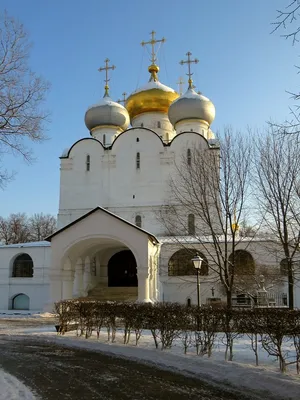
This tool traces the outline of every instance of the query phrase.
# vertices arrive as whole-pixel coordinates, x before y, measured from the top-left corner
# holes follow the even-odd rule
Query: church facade
[[[102,69],[106,75],[103,100],[86,111],[85,122],[90,135],[79,140],[63,152],[60,161],[60,194],[58,216],[58,230],[44,242],[6,246],[0,247],[0,310],[52,310],[55,301],[88,296],[105,300],[116,300],[150,302],[165,301],[178,301],[182,303],[196,303],[196,274],[179,243],[173,241],[159,217],[160,210],[167,204],[170,197],[168,181],[174,170],[174,164],[184,156],[189,157],[192,148],[196,148],[219,152],[218,143],[211,128],[215,115],[215,107],[208,98],[194,90],[191,78],[190,65],[198,60],[191,60],[191,53],[187,53],[187,60],[181,62],[189,66],[189,82],[187,91],[181,96],[172,89],[159,82],[155,54],[152,50],[149,82],[131,94],[123,106],[109,97],[108,71],[115,68],[106,60]],[[223,300],[225,296],[209,266],[203,250],[198,249],[204,259],[201,271],[201,302],[206,303]],[[262,241],[241,241],[241,251],[246,248],[253,263],[263,264],[273,268],[280,268],[280,251],[266,258]],[[285,305],[287,287],[282,281],[275,287],[281,304]],[[186,212],[187,232],[195,230],[195,218]],[[157,42],[152,32],[151,47]],[[198,247],[191,239],[191,251]]]

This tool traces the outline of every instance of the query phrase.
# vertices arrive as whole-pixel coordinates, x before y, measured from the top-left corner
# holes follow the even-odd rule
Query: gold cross
[[[127,99],[126,97],[127,93],[125,91],[123,94],[122,92],[123,99],[118,99],[117,103],[118,102],[119,103],[123,103],[124,105]]]
[[[192,89],[193,87],[192,82],[193,84],[192,77],[193,73],[191,73],[191,69],[190,67],[192,63],[198,64],[197,63],[200,61],[197,59],[191,60],[190,56],[193,54],[191,52],[187,52],[186,54],[188,58],[187,60],[181,60],[180,63],[181,65],[188,64],[188,73],[185,75],[189,76],[189,80],[188,81],[189,85],[189,89]]]
[[[108,93],[109,87],[108,82],[111,80],[108,77],[108,70],[113,70],[117,67],[113,66],[115,65],[109,66],[109,61],[111,61],[107,58],[103,61],[105,62],[105,66],[103,67],[101,67],[97,70],[100,72],[105,70],[105,92],[104,97],[107,96],[109,96],[109,91]]]
[[[157,32],[153,31],[149,34],[151,34],[151,40],[147,42],[142,41],[141,44],[143,46],[150,44],[152,48],[151,53],[151,61],[152,65],[155,64],[155,63],[157,59],[157,53],[158,51],[155,52],[155,44],[159,43],[163,43],[167,40],[163,37],[162,39],[155,39],[155,35],[156,33]]]
[[[183,90],[183,84],[185,83],[182,77],[179,77],[179,81],[177,82],[179,91],[179,93],[181,96],[183,92],[182,88]]]

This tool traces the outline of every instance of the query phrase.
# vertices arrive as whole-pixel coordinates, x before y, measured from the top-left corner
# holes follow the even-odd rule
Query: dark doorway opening
[[[119,252],[112,256],[108,263],[108,287],[138,287],[137,272],[137,266],[135,258],[133,254],[130,250],[124,250]]]

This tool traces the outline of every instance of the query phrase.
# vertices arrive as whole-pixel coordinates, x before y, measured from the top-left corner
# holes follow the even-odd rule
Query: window
[[[188,166],[191,166],[191,160],[192,162],[191,157],[192,159],[191,154],[191,150],[189,149],[187,149],[187,160]]]
[[[136,142],[139,142],[139,138],[136,138]]]
[[[87,155],[86,158],[86,171],[90,171],[90,155]]]
[[[161,122],[159,120],[157,123],[157,128],[161,128]]]
[[[103,134],[103,144],[105,147],[106,143],[106,136],[107,135]]]
[[[140,169],[140,154],[141,153],[137,152],[136,157],[136,169]]]
[[[193,132],[193,129],[191,127],[190,131]]]
[[[234,253],[229,256],[229,261],[231,264],[231,271],[234,270],[236,275],[254,275],[255,273],[255,265],[254,260],[252,256],[248,251],[242,250],[236,250]]]
[[[141,127],[144,127],[144,125],[145,124],[141,123]]]
[[[29,302],[30,300],[28,296],[22,293],[15,296],[12,300],[12,309],[15,310],[29,310]]]
[[[191,235],[195,235],[195,218],[194,214],[189,214],[188,217],[188,234]]]
[[[140,215],[136,215],[135,220],[135,225],[140,228],[141,228],[142,224],[142,220]]]
[[[191,305],[191,299],[189,298],[187,298],[187,306],[190,307]]]
[[[27,254],[25,253],[20,255],[14,260],[13,267],[12,277],[22,277],[29,278],[33,277],[33,261],[31,257]]]
[[[171,257],[168,264],[168,276],[179,276],[196,275],[196,270],[191,260],[195,255],[196,252],[195,249],[181,249],[174,253]],[[202,276],[208,275],[208,262],[206,257],[202,253],[198,252],[199,255],[203,260],[201,267],[200,274]]]

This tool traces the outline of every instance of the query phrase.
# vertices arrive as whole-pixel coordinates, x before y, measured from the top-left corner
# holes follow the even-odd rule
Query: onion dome
[[[167,114],[170,105],[173,101],[179,97],[179,94],[171,88],[166,86],[159,82],[157,74],[159,70],[158,66],[154,64],[151,64],[148,69],[151,75],[149,82],[144,86],[138,89],[129,96],[126,102],[125,106],[130,116],[131,120],[137,116],[143,113],[154,112],[159,112]]]
[[[109,96],[108,75],[108,69],[115,69],[115,66],[109,66],[108,64],[110,60],[106,58],[105,63],[105,67],[99,68],[99,71],[106,71],[105,87],[105,91],[103,99],[98,103],[88,108],[85,114],[85,123],[87,127],[90,131],[98,127],[105,126],[112,126],[121,128],[122,130],[126,130],[128,127],[130,122],[129,119],[129,115],[125,107],[118,103],[113,101]]]
[[[118,103],[113,101],[107,94],[100,102],[88,108],[85,115],[85,123],[88,129],[91,131],[95,128],[101,126],[116,126],[122,128],[122,130],[126,130],[128,127],[130,122],[129,119],[129,115],[125,107]]]
[[[171,123],[174,126],[179,122],[183,120],[193,119],[202,120],[206,122],[210,126],[213,121],[215,117],[215,108],[213,103],[206,97],[201,94],[195,92],[192,87],[189,87],[186,93],[177,99],[170,105],[168,115]]]

